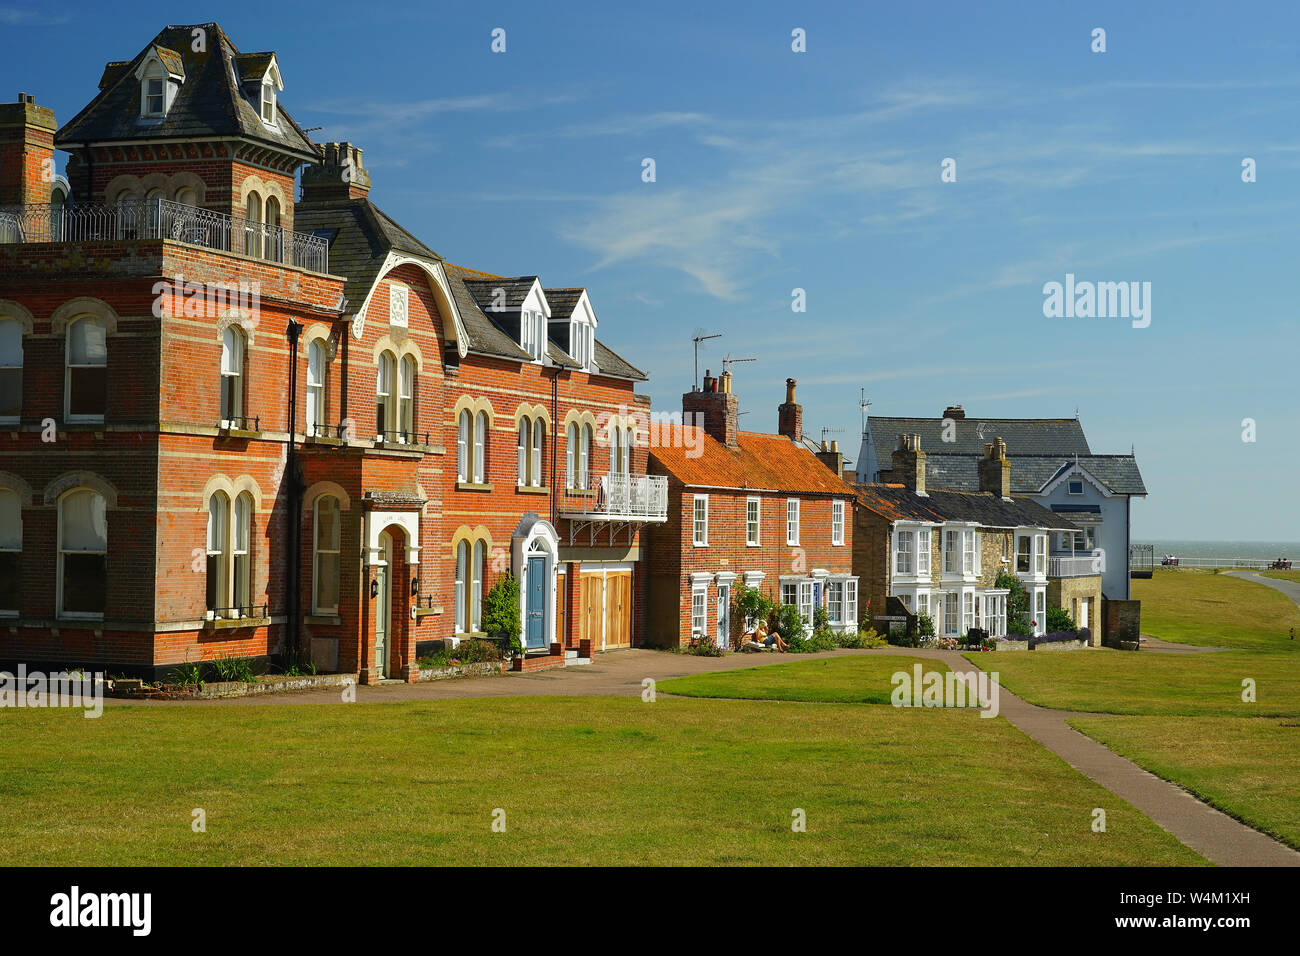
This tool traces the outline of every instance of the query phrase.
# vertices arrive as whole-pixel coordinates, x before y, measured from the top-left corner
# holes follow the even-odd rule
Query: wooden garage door
[[[596,651],[602,650],[603,579],[600,574],[582,574],[580,578],[580,597],[579,620],[580,639],[587,639],[591,641],[591,650]]]
[[[631,616],[632,612],[631,591],[631,572],[611,572],[606,575],[605,592],[606,603],[605,649],[629,647],[631,642]]]

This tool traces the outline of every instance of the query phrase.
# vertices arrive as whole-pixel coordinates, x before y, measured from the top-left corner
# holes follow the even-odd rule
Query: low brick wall
[[[499,676],[505,671],[502,663],[488,661],[437,668],[421,668],[416,679],[420,682],[465,677],[476,677]]]
[[[1026,651],[1030,649],[1029,644],[1027,640],[1011,640],[1001,641],[996,641],[995,650],[1000,651]]]

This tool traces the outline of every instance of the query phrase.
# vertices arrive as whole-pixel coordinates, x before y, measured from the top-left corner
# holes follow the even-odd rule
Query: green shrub
[[[757,589],[738,581],[734,586],[732,603],[733,619],[739,622],[742,629],[747,630],[751,629],[759,623],[768,621],[776,605],[772,598]]]
[[[803,637],[807,624],[807,620],[799,611],[796,605],[783,605],[776,607],[777,615],[776,630],[786,642],[790,642],[796,637]]]
[[[492,643],[485,641],[472,638],[468,639],[462,639],[456,647],[447,652],[450,659],[458,660],[460,664],[478,663],[495,661],[500,659],[501,655],[500,649]]]
[[[211,662],[211,668],[219,681],[228,682],[252,682],[255,676],[251,659],[230,655],[217,658]]]
[[[196,662],[186,662],[173,669],[170,674],[171,682],[184,686],[202,686],[203,665]]]
[[[1078,629],[1070,614],[1064,608],[1049,606],[1046,615],[1046,631],[1051,632],[1062,632],[1067,631],[1077,633]]]
[[[922,638],[934,636],[936,632],[934,623],[932,618],[929,614],[922,612],[917,612],[917,630],[918,636]]]
[[[483,628],[486,633],[501,640],[502,652],[516,654],[522,652],[520,615],[521,601],[521,592],[518,580],[513,574],[505,573],[498,578],[483,600]]]
[[[694,646],[687,646],[682,649],[684,653],[695,656],[714,657],[720,657],[724,656],[725,652],[722,648],[718,646],[712,638],[704,635]]]
[[[886,646],[889,642],[873,628],[862,630],[839,633],[834,636],[836,645],[843,648],[856,649],[868,649]]]

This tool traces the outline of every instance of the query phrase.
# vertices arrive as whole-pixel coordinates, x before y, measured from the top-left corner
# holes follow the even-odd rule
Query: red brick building
[[[53,663],[163,676],[179,663],[228,656],[311,658],[323,669],[357,672],[363,680],[415,679],[419,654],[434,643],[482,633],[482,598],[502,573],[515,573],[523,587],[521,622],[532,662],[631,645],[644,625],[637,603],[642,528],[666,517],[666,480],[645,475],[648,400],[633,391],[647,377],[596,338],[598,319],[585,289],[546,289],[536,276],[509,278],[452,266],[373,205],[361,151],[348,144],[313,145],[279,102],[285,84],[274,53],[241,54],[216,24],[166,28],[132,60],[109,63],[92,102],[54,136],[53,115],[30,102],[0,105],[0,579],[0,662]],[[67,203],[43,172],[55,146],[69,152]]]
[[[650,609],[646,627],[649,641],[660,646],[677,646],[705,636],[725,647],[734,647],[744,625],[730,614],[733,592],[737,582],[761,589],[786,604],[796,604],[810,624],[816,607],[826,607],[837,631],[858,628],[858,582],[853,570],[853,489],[840,478],[841,469],[836,462],[822,460],[803,444],[801,407],[795,402],[795,381],[787,379],[787,400],[778,409],[778,435],[739,430],[739,399],[731,389],[730,372],[718,378],[706,374],[703,390],[683,394],[683,425],[652,430],[649,471],[668,478],[669,519],[648,532],[647,604]]]

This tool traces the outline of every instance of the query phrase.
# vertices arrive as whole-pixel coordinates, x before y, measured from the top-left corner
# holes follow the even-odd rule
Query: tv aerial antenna
[[[706,334],[702,329],[697,329],[692,339],[694,346],[694,370],[693,389],[698,388],[700,381],[698,367],[698,353],[700,342],[717,338],[722,337],[722,333]]]

